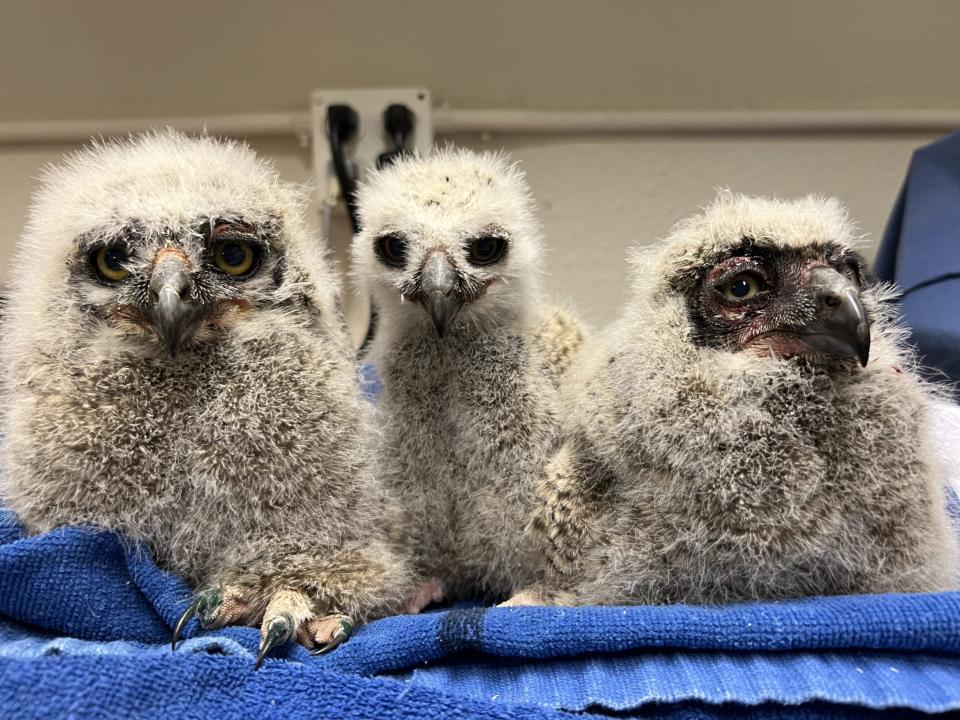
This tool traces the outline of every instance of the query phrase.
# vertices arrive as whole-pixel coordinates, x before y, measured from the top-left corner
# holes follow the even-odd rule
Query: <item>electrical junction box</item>
[[[336,89],[314,91],[311,100],[313,164],[319,204],[325,208],[343,207],[339,184],[334,170],[327,131],[327,109],[332,105],[342,104],[350,106],[357,113],[359,120],[358,132],[345,144],[345,155],[352,175],[357,182],[362,182],[381,154],[394,149],[394,142],[384,129],[384,113],[390,105],[403,104],[415,115],[413,131],[406,145],[406,149],[424,154],[429,150],[433,142],[432,111],[430,92],[425,88],[401,89]]]

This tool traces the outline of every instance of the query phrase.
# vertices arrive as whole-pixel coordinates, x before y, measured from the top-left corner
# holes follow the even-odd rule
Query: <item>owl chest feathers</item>
[[[382,408],[387,430],[386,462],[398,468],[391,475],[412,508],[422,545],[433,546],[443,565],[458,566],[487,590],[508,592],[526,561],[523,534],[533,500],[534,484],[558,435],[555,388],[522,336],[504,332],[475,337],[449,336],[441,341],[429,337],[401,342],[381,365],[386,388]]]
[[[637,521],[662,530],[663,537],[685,538],[697,533],[709,533],[715,540],[695,545],[735,554],[760,551],[785,556],[803,549],[813,537],[837,537],[850,518],[872,505],[907,501],[908,496],[924,489],[924,465],[920,457],[923,405],[917,393],[886,386],[888,378],[864,374],[840,377],[789,371],[775,378],[711,378],[709,372],[697,371],[661,384],[660,391],[626,404],[611,392],[598,393],[614,404],[614,411],[599,413],[593,427],[594,442],[619,477],[617,489],[642,518]]]

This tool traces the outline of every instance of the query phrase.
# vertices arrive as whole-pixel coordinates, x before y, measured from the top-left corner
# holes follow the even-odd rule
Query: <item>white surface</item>
[[[403,104],[415,115],[413,130],[406,149],[427,152],[433,143],[432,109],[430,91],[422,88],[395,89],[319,90],[312,94],[312,146],[317,202],[334,205],[342,201],[332,161],[326,128],[328,107],[344,103],[354,109],[358,116],[358,130],[356,136],[345,144],[346,158],[352,165],[355,180],[363,182],[381,154],[394,149],[393,139],[386,136],[383,124],[383,113],[391,104]]]
[[[932,424],[932,449],[935,456],[941,459],[945,475],[949,484],[953,487],[954,491],[960,496],[960,406],[943,402],[936,405],[933,413]]]

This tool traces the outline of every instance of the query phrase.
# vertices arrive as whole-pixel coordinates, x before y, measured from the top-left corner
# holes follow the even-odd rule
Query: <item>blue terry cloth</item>
[[[954,382],[960,382],[960,294],[960,161],[960,131],[956,131],[915,152],[905,181],[887,226],[875,263],[875,272],[882,279],[896,282],[903,292],[902,310],[905,321],[912,328],[912,339],[919,349],[925,365],[943,372]]]
[[[190,591],[179,579],[158,569],[145,550],[125,546],[114,535],[72,528],[25,538],[12,514],[0,510],[0,717],[53,717],[71,708],[75,717],[129,717],[162,715],[224,719],[236,717],[559,717],[555,711],[597,711],[681,718],[740,717],[896,717],[906,709],[937,713],[960,711],[960,593],[819,598],[781,603],[748,603],[721,608],[675,607],[591,608],[471,608],[384,619],[359,629],[354,638],[329,655],[315,658],[293,644],[275,653],[256,674],[252,667],[259,636],[253,627],[204,632],[191,622],[187,640],[173,653],[169,646],[171,627],[188,602]]]
[[[300,720],[366,718],[411,720],[415,719],[480,718],[492,720],[510,720],[563,718],[560,712],[475,701],[390,680],[359,678],[325,672],[315,664],[275,663],[260,672],[253,672],[248,658],[185,653],[175,657],[168,655],[122,656],[118,655],[49,657],[42,659],[0,659],[0,717],[23,720],[65,717],[127,720],[131,718],[163,717],[219,720],[281,718]]]

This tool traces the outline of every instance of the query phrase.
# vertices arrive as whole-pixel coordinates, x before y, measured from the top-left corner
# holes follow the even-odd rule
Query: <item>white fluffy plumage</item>
[[[843,593],[933,591],[956,585],[956,550],[945,511],[944,480],[928,446],[928,423],[935,391],[915,373],[916,362],[890,307],[891,289],[861,276],[862,266],[851,253],[855,229],[838,201],[811,197],[788,202],[724,193],[702,213],[678,224],[664,243],[634,255],[635,293],[627,308],[571,374],[566,444],[551,460],[534,526],[554,573],[547,599],[560,603],[707,602]],[[803,332],[833,307],[810,299],[815,276],[858,295],[870,324],[869,362],[861,368],[854,354],[837,356],[803,347]],[[744,302],[731,295],[731,283],[739,281]],[[853,307],[855,301],[831,295],[830,302]],[[754,325],[767,334],[749,334]]]
[[[342,636],[341,616],[358,622],[397,610],[411,583],[405,560],[387,534],[393,506],[371,469],[369,409],[361,398],[352,353],[339,308],[339,287],[324,246],[305,226],[302,195],[244,145],[167,131],[91,146],[45,173],[20,247],[3,330],[2,367],[4,426],[2,497],[35,533],[66,524],[92,524],[149,544],[162,564],[201,588],[200,620],[211,627],[235,622],[262,626],[266,648],[293,636],[308,645]],[[105,277],[96,260],[106,248],[115,254],[109,260],[119,281]],[[227,270],[251,258],[250,270],[232,276]]]
[[[448,597],[506,596],[529,582],[536,569],[526,525],[529,518],[535,481],[558,437],[558,382],[583,338],[578,324],[565,312],[547,306],[540,287],[543,249],[529,189],[520,170],[503,156],[446,149],[424,157],[410,158],[374,175],[358,196],[362,228],[353,242],[353,274],[359,286],[373,298],[381,319],[369,354],[383,378],[381,464],[391,486],[399,491],[408,517],[409,546],[422,576],[439,580]],[[446,283],[439,291],[427,289],[432,277]]]

